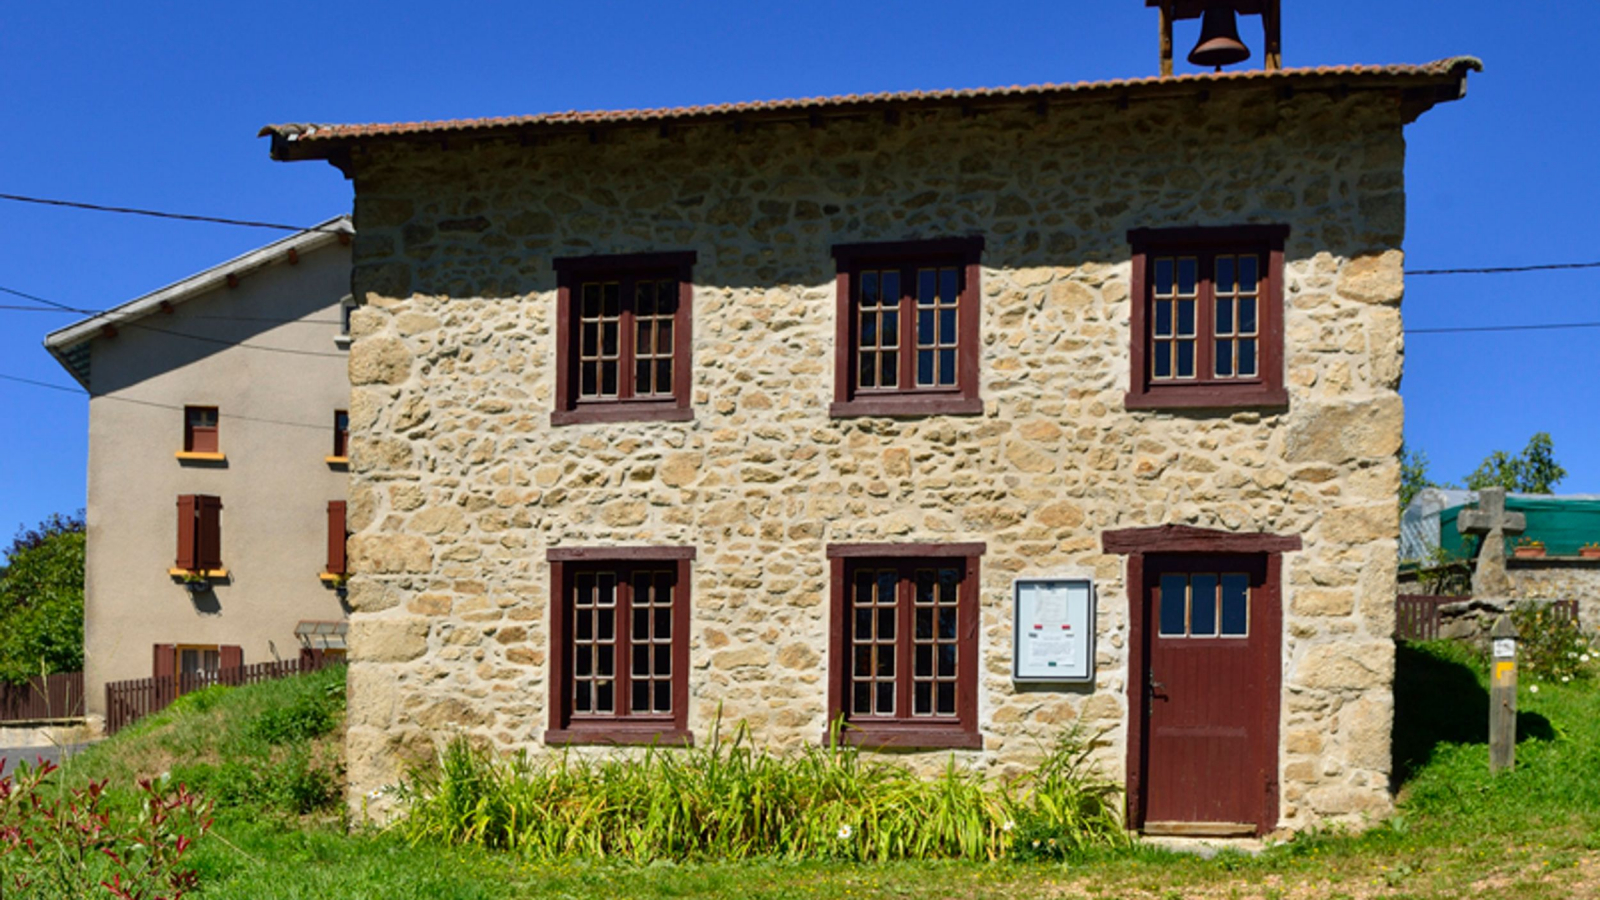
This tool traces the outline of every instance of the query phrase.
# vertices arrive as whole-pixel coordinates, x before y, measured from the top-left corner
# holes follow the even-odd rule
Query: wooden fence
[[[164,709],[181,695],[215,685],[239,686],[258,683],[311,672],[342,662],[319,654],[306,654],[296,659],[247,665],[236,668],[106,683],[106,734],[113,734],[143,717]]]
[[[20,685],[0,684],[0,722],[32,721],[77,718],[84,715],[83,676],[80,672],[35,677]]]
[[[1404,640],[1433,640],[1439,638],[1440,622],[1440,607],[1447,604],[1470,601],[1472,597],[1402,594],[1397,596],[1395,637]],[[1549,602],[1550,608],[1557,617],[1574,621],[1578,619],[1578,604],[1576,600],[1558,600]]]

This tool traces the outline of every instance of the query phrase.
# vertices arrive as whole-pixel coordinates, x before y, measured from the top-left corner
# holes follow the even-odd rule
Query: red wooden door
[[[1142,824],[1147,832],[1224,835],[1263,832],[1276,825],[1276,785],[1279,645],[1276,573],[1264,554],[1204,555],[1174,554],[1148,557],[1145,570],[1144,611],[1146,720],[1143,739]]]

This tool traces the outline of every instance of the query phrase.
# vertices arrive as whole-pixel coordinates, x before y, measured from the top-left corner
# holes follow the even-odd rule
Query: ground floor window
[[[872,746],[946,748],[982,748],[976,723],[978,656],[978,568],[983,544],[863,545],[831,545],[833,634],[830,663],[830,721],[843,722],[841,740]]]
[[[612,743],[687,742],[689,571],[694,548],[563,548],[550,550],[553,590],[551,659],[556,675],[547,743]]]

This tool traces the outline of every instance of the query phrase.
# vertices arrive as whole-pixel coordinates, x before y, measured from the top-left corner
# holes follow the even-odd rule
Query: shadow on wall
[[[1391,790],[1399,790],[1431,759],[1435,748],[1442,743],[1486,744],[1488,740],[1489,693],[1482,683],[1481,665],[1465,647],[1448,642],[1413,644],[1401,641],[1396,647],[1395,722],[1392,743]],[[1536,713],[1519,712],[1517,718],[1517,740],[1552,740],[1555,735],[1549,719]]]

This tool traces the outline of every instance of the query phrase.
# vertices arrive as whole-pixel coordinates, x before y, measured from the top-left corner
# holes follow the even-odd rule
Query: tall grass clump
[[[923,779],[901,764],[863,757],[855,748],[838,744],[782,756],[753,748],[742,724],[729,741],[715,731],[708,747],[670,750],[651,747],[633,755],[588,759],[565,754],[536,761],[524,755],[501,759],[458,738],[430,765],[414,769],[398,793],[407,810],[396,826],[412,842],[437,841],[511,850],[540,861],[579,857],[631,860],[737,860],[758,857],[884,861],[900,859],[996,859],[1008,856],[1061,856],[1127,841],[1118,814],[1120,788],[1087,772],[1088,745],[1075,734],[1064,736],[1035,769],[1008,781],[965,770],[951,760],[938,777]]]

